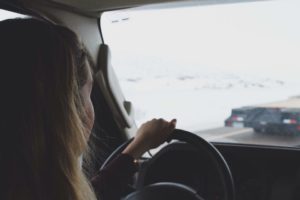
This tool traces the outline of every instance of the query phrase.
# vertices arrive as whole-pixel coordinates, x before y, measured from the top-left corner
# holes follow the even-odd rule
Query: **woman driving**
[[[93,106],[90,98],[93,82],[93,64],[82,44],[74,33],[67,28],[37,19],[13,19],[0,22],[0,59],[1,65],[0,90],[2,94],[0,101],[1,120],[0,128],[1,132],[0,153],[0,199],[11,200],[91,200],[96,199],[96,194],[102,199],[119,199],[125,185],[135,171],[134,159],[139,158],[144,152],[161,144],[175,128],[176,120],[168,121],[161,119],[154,119],[143,124],[138,130],[135,138],[125,150],[108,166],[92,179],[92,183],[85,177],[81,169],[79,158],[87,148],[87,143],[94,121],[94,115]]]

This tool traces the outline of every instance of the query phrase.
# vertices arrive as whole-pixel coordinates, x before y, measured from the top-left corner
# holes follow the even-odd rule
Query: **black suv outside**
[[[240,128],[247,127],[252,128],[257,133],[279,134],[288,135],[300,135],[300,108],[287,108],[289,109],[266,107],[243,107],[241,108],[233,109],[230,117],[225,120],[225,127],[235,127]]]

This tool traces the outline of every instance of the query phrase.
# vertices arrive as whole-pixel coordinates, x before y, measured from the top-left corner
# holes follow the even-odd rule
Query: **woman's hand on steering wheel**
[[[138,130],[136,136],[132,142],[128,145],[122,153],[128,154],[132,156],[133,158],[137,159],[147,151],[149,150],[157,147],[166,141],[166,140],[176,127],[176,119],[174,119],[169,122],[163,119],[152,119],[152,120],[145,123],[141,125],[141,126]]]

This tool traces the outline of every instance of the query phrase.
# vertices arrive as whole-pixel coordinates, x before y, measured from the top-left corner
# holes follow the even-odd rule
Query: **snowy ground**
[[[192,73],[190,75],[174,76],[170,75],[165,77],[155,76],[151,76],[136,78],[122,77],[121,84],[126,98],[132,102],[135,108],[135,118],[138,125],[147,120],[154,118],[158,118],[162,117],[167,119],[178,118],[178,128],[186,129],[192,131],[197,131],[224,126],[224,120],[230,116],[231,109],[234,108],[272,102],[286,99],[300,94],[298,86],[295,82],[288,82],[283,80],[253,77],[230,74],[210,73],[202,76]]]

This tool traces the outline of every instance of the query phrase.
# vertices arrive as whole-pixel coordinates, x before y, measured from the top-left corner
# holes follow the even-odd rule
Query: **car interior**
[[[232,110],[244,106],[252,106],[273,101],[266,91],[272,91],[276,96],[275,101],[299,95],[299,85],[294,84],[294,89],[280,80],[282,74],[290,78],[287,71],[296,76],[300,68],[299,62],[293,64],[294,68],[284,67],[277,70],[276,66],[268,68],[269,71],[279,71],[274,82],[270,79],[264,79],[265,82],[253,83],[259,80],[248,75],[233,82],[234,75],[222,74],[228,82],[217,82],[220,71],[226,73],[227,68],[216,68],[218,75],[209,71],[207,76],[192,77],[194,72],[188,73],[194,62],[180,63],[174,57],[191,59],[196,56],[202,59],[206,51],[211,51],[214,56],[210,60],[218,60],[226,66],[226,52],[240,44],[241,48],[233,52],[249,53],[240,41],[248,38],[237,38],[239,33],[216,29],[206,30],[220,20],[223,28],[230,27],[231,20],[238,18],[233,15],[226,20],[205,18],[197,18],[198,13],[215,14],[228,7],[228,12],[247,13],[258,21],[263,21],[271,17],[268,12],[264,16],[264,10],[273,9],[271,13],[284,22],[276,21],[280,24],[289,24],[295,28],[295,33],[288,33],[289,37],[288,41],[296,37],[295,42],[286,43],[287,49],[279,50],[284,46],[277,46],[275,52],[281,54],[290,47],[298,51],[290,54],[297,56],[300,51],[300,29],[296,13],[300,6],[299,2],[291,0],[284,1],[280,0],[150,0],[109,0],[0,0],[0,19],[19,17],[36,17],[66,26],[76,32],[86,47],[96,64],[92,94],[92,99],[95,110],[95,123],[90,142],[94,152],[92,166],[82,165],[88,177],[92,177],[100,168],[104,166],[126,147],[142,122],[146,119],[175,116],[187,124],[180,124],[164,146],[149,152],[140,159],[140,168],[131,185],[135,191],[127,195],[126,199],[168,199],[241,200],[300,200],[300,133],[292,136],[278,133],[274,134],[256,132],[250,127],[241,126],[242,119],[238,118],[238,127],[224,127],[224,122],[230,115]],[[199,43],[194,38],[213,41],[219,45],[229,44],[217,34],[230,35],[237,40],[236,44],[224,47],[220,55],[214,47],[203,50],[188,47],[185,43],[194,43],[201,46],[205,42]],[[272,41],[279,41],[275,32],[274,37],[267,34],[261,37],[259,31],[253,30],[246,20],[236,26],[243,27],[246,35],[252,29],[251,35],[255,35],[262,41],[270,39],[266,45],[273,49]],[[177,53],[168,57],[147,61],[140,53],[144,52],[148,58],[157,57],[149,49],[148,44],[152,46],[154,52],[166,52],[173,48]],[[202,93],[205,97],[195,97],[196,93],[189,93],[185,91],[192,84],[197,85],[195,91]],[[227,100],[225,96],[235,94],[236,98],[245,99],[242,103],[231,103],[236,101]],[[174,71],[179,74],[176,79],[164,78],[164,74],[170,74]],[[252,90],[257,89],[257,96],[247,97],[247,89]],[[247,69],[247,65],[227,70],[243,72]],[[125,64],[126,52],[132,53],[132,61]],[[178,92],[179,96],[164,92],[172,85],[172,90]],[[166,64],[184,66],[174,70],[170,67],[162,68]],[[289,107],[299,119],[299,108]],[[257,4],[260,15],[250,14]],[[204,109],[206,107],[204,112],[188,115],[193,110]],[[216,125],[210,122],[215,116],[221,118]],[[289,13],[295,22],[285,22]],[[159,21],[166,21],[170,26],[158,25]],[[211,117],[202,128],[201,122],[207,118]],[[208,71],[210,66],[203,63],[202,68]],[[185,29],[189,26],[196,28],[194,32]],[[214,95],[212,100],[206,97],[210,92]],[[188,123],[193,121],[200,124],[197,127]],[[239,60],[249,61],[247,57],[240,56]],[[192,18],[185,18],[185,13],[190,13]],[[267,60],[275,58],[266,53]],[[259,51],[262,47],[256,46],[253,51]],[[164,194],[164,197],[152,195],[155,193]],[[285,2],[284,6],[277,5],[276,2]],[[269,96],[266,100],[260,100],[262,96]],[[295,124],[299,128],[300,121],[295,120]],[[170,42],[169,38],[175,38],[175,43]],[[186,102],[182,99],[190,99],[192,103]],[[126,32],[135,25],[136,29]],[[157,72],[150,81],[153,71]],[[279,89],[273,92],[273,85]],[[157,37],[162,37],[162,41],[157,41]],[[233,90],[234,84],[240,84]],[[168,113],[164,116],[159,116],[164,112]],[[277,24],[267,23],[272,27]],[[155,88],[162,89],[155,93]],[[173,35],[170,31],[179,32]],[[289,56],[281,55],[288,60]],[[157,103],[148,107],[151,102]],[[252,68],[260,70],[260,66]],[[184,113],[180,116],[176,111]],[[159,111],[155,114],[154,107]],[[249,44],[254,42],[249,38]],[[263,123],[269,123],[267,118]],[[153,68],[151,63],[158,66]],[[11,17],[8,13],[15,13]],[[254,55],[251,59],[258,59]],[[142,36],[143,32],[149,34]],[[225,92],[231,89],[231,93]],[[287,61],[283,64],[292,63]],[[134,51],[128,48],[133,47]],[[234,6],[234,10],[229,7]],[[293,10],[289,11],[290,6]]]

